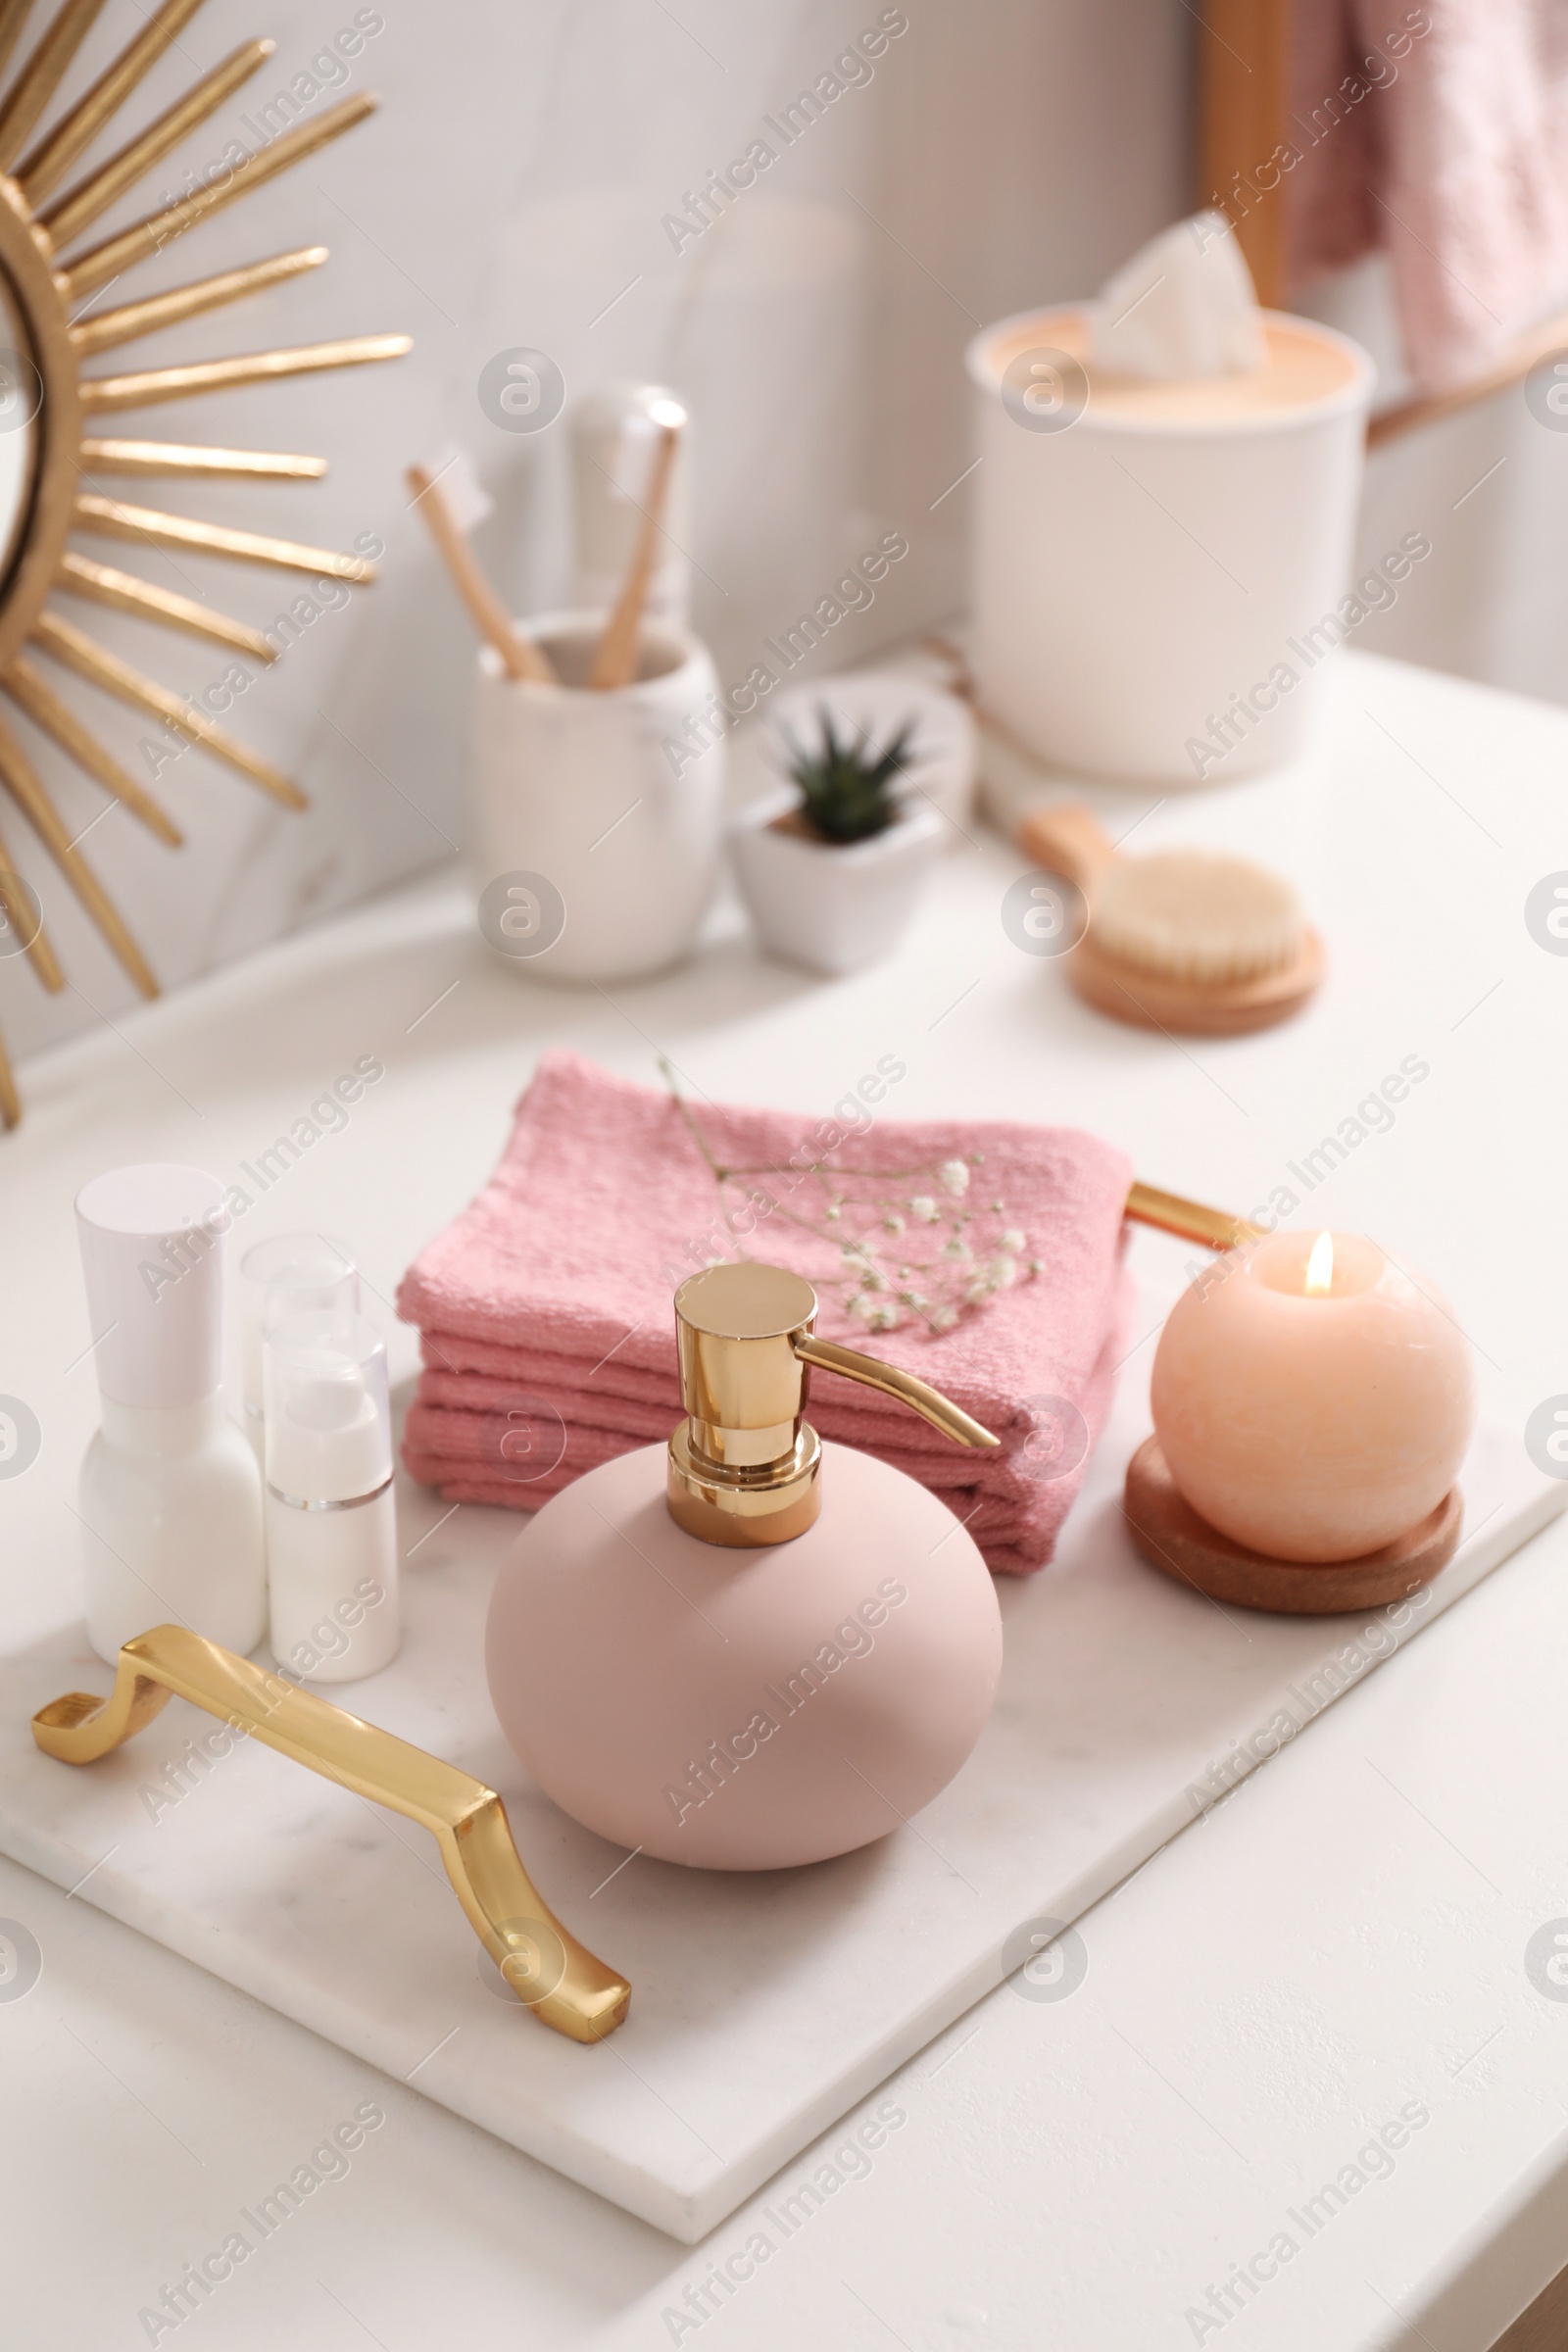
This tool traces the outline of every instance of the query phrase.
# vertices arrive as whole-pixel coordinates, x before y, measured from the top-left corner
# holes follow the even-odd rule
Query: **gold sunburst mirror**
[[[201,5],[201,0],[164,0],[79,99],[51,122],[56,93],[107,0],[63,0],[13,71],[33,0],[0,0],[0,794],[31,828],[138,989],[155,996],[156,977],[68,828],[11,722],[19,710],[66,757],[172,849],[182,839],[171,815],[94,735],[60,689],[75,677],[121,701],[291,808],[306,806],[298,787],[185,698],[132,667],[80,626],[80,604],[105,606],[269,663],[277,651],[261,632],[75,548],[77,539],[216,556],[363,586],[374,576],[367,560],[129,504],[91,485],[118,476],[296,481],[321,477],[322,458],[172,441],[112,438],[101,428],[118,413],[261,381],[391,359],[412,347],[406,335],[378,335],[122,373],[89,364],[113,348],[276,285],[327,261],[324,246],[304,247],[100,309],[93,299],[218,211],[250,193],[359,122],[376,102],[356,94],[250,151],[236,140],[205,180],[122,229],[92,240],[93,225],[264,64],[274,44],[259,38],[242,45],[103,161],[87,160],[140,83]],[[36,900],[17,871],[0,822],[0,921],[47,990],[66,985]],[[14,1078],[0,1042],[0,1118],[11,1128],[22,1115]]]

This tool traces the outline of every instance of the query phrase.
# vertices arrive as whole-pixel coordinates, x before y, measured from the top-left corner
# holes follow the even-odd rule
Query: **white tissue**
[[[465,535],[471,533],[494,512],[493,504],[481,483],[467,449],[454,442],[446,444],[424,462],[424,469],[436,484],[458,529]]]
[[[1153,379],[1211,376],[1259,369],[1268,356],[1252,280],[1231,225],[1219,212],[1206,211],[1175,224],[1143,247],[1105,284],[1089,314],[1091,361],[1108,372]]]

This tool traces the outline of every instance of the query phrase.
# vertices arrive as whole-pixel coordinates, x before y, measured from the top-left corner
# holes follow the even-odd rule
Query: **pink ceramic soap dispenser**
[[[974,1543],[944,1503],[906,1475],[859,1449],[822,1443],[804,1417],[811,1366],[853,1377],[906,1402],[958,1444],[991,1446],[999,1441],[914,1376],[815,1336],[816,1294],[800,1276],[766,1265],[723,1263],[686,1281],[674,1298],[685,1418],[665,1446],[643,1447],[586,1474],[547,1503],[518,1538],[494,1590],[487,1630],[488,1684],[505,1734],[536,1781],[565,1811],[609,1840],[670,1861],[716,1869],[765,1869],[822,1860],[878,1839],[929,1803],[963,1764],[989,1717],[1002,1662],[1001,1619],[990,1577]]]

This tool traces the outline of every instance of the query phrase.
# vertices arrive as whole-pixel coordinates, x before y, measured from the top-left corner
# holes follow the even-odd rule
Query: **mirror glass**
[[[42,380],[32,359],[24,324],[9,286],[0,277],[0,583],[8,578],[19,553],[24,526],[28,510],[39,442],[38,417],[42,395]]]

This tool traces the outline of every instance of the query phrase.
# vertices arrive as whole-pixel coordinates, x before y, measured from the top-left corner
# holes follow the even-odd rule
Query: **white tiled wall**
[[[123,495],[326,545],[385,541],[382,581],[345,605],[323,600],[285,658],[236,698],[231,725],[306,784],[311,811],[290,817],[196,750],[162,764],[155,784],[189,834],[172,855],[44,753],[74,833],[99,817],[84,844],[171,985],[447,856],[462,841],[470,635],[402,490],[403,465],[455,437],[468,444],[497,508],[477,544],[518,611],[559,601],[569,584],[564,419],[536,436],[502,432],[480,409],[476,383],[487,359],[519,344],[549,351],[573,394],[617,375],[663,377],[688,397],[695,422],[695,617],[732,677],[881,530],[902,532],[910,554],[811,659],[826,667],[853,662],[962,602],[969,435],[960,354],[975,325],[1024,304],[1081,294],[1187,202],[1191,12],[1172,0],[901,0],[882,46],[880,0],[467,0],[452,10],[411,0],[210,0],[132,105],[138,122],[257,30],[278,45],[254,81],[152,178],[151,196],[173,190],[286,89],[312,114],[356,87],[382,94],[378,117],[96,298],[107,304],[301,243],[329,243],[331,263],[291,286],[94,364],[114,368],[398,326],[415,334],[414,356],[391,366],[144,412],[120,429],[322,452],[333,464],[325,483],[288,488],[116,485]],[[1561,554],[1568,434],[1544,431],[1512,395],[1374,460],[1362,516],[1365,558],[1419,527],[1435,548],[1395,608],[1366,624],[1367,646],[1551,696],[1568,694],[1568,566]],[[0,958],[0,1026],[20,1054],[130,1003],[130,988],[14,816],[3,829],[39,893],[73,985],[51,1002],[20,960]],[[293,576],[101,544],[89,551],[268,626],[302,591]],[[78,604],[68,612],[174,687],[198,690],[226,666],[220,654]],[[721,220],[682,234],[689,191],[760,139],[778,152]],[[1314,305],[1391,357],[1387,305],[1373,266]],[[87,689],[71,688],[124,760],[151,783],[150,728]],[[142,19],[136,0],[110,0],[67,91],[84,84]],[[786,141],[778,126],[801,90],[830,87],[819,118]],[[359,54],[312,70],[359,21]]]
[[[322,609],[279,663],[237,699],[231,724],[306,784],[311,812],[290,817],[195,750],[162,770],[157,785],[190,836],[172,855],[113,809],[84,842],[171,985],[439,858],[461,838],[470,636],[400,487],[402,466],[455,435],[469,445],[498,509],[478,544],[519,610],[559,597],[567,583],[563,433],[504,434],[479,410],[475,384],[487,358],[518,344],[547,349],[575,392],[615,374],[659,375],[680,386],[695,413],[697,616],[728,675],[880,528],[901,528],[911,549],[871,609],[849,618],[818,658],[839,666],[959,601],[964,491],[932,507],[968,460],[959,355],[974,324],[1026,302],[1083,292],[1133,242],[1181,209],[1186,185],[1188,12],[1175,0],[902,0],[907,28],[803,131],[720,222],[676,247],[662,220],[882,16],[881,0],[375,0],[380,28],[308,113],[360,86],[383,95],[379,116],[98,298],[111,303],[257,256],[321,240],[331,263],[292,286],[94,364],[107,368],[401,326],[417,348],[396,365],[142,413],[120,429],[328,454],[328,481],[290,488],[117,485],[122,495],[332,546],[372,531],[387,543],[381,583],[343,609]],[[253,83],[154,177],[156,195],[210,159],[363,13],[355,0],[211,0],[132,105],[139,122],[253,32],[271,33],[278,50]],[[19,1054],[131,1002],[128,986],[13,819],[6,827],[37,888],[74,986],[51,1003],[20,961],[0,961],[0,1023]],[[287,575],[104,546],[91,551],[268,626],[299,589]],[[173,686],[198,689],[225,665],[214,651],[77,605],[73,614]],[[74,91],[143,20],[135,0],[111,0],[69,87]],[[93,694],[94,719],[148,782],[144,725]],[[92,786],[49,762],[74,831],[105,807]]]

